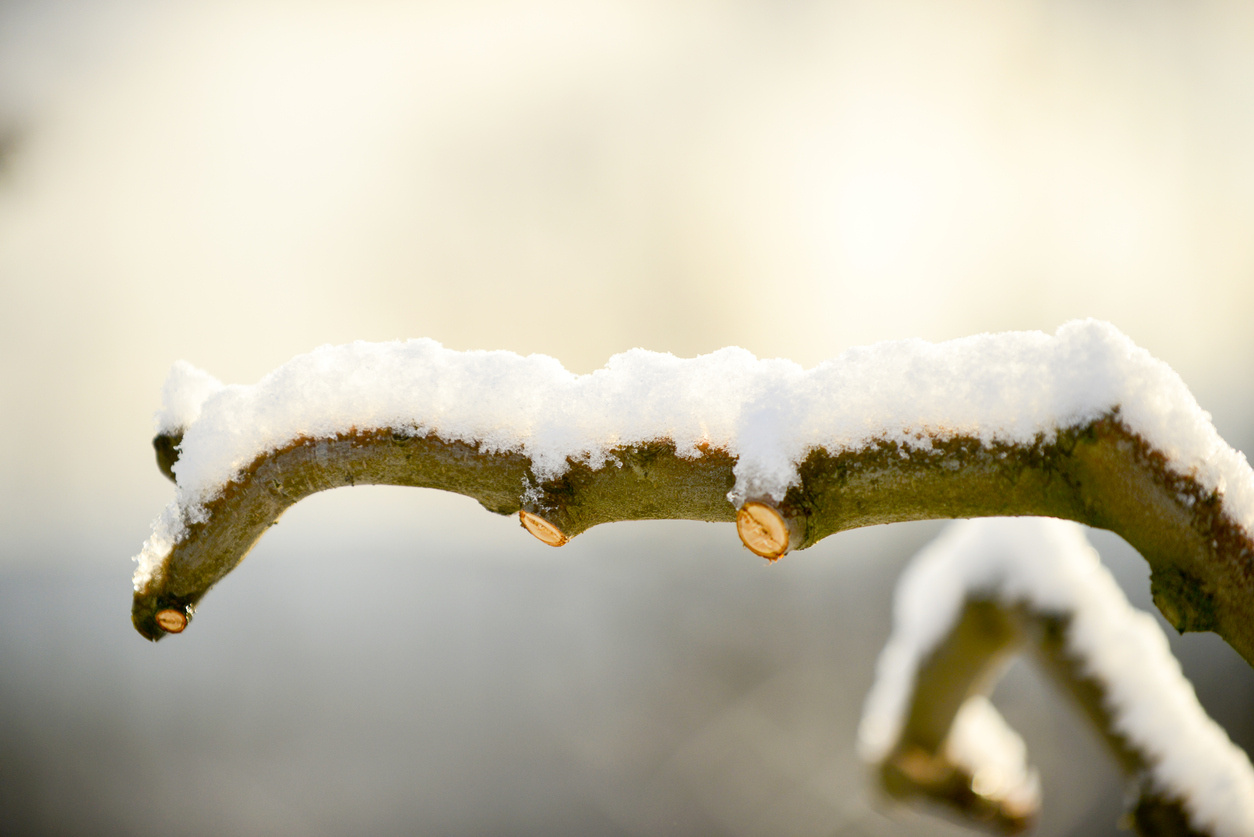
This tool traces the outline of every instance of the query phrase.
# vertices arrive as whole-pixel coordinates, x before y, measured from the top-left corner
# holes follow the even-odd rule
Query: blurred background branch
[[[1013,835],[1031,827],[1042,811],[1038,775],[1028,765],[1023,742],[986,700],[1013,654],[1027,652],[1059,691],[1067,695],[1127,779],[1127,811],[1119,823],[1145,837],[1214,837],[1246,834],[1254,825],[1254,767],[1200,706],[1149,614],[1132,609],[1077,528],[1054,519],[971,521],[953,525],[914,559],[897,585],[893,632],[878,664],[877,678],[865,706],[860,738],[864,756],[877,766],[882,787],[895,798],[928,800],[972,827]]]

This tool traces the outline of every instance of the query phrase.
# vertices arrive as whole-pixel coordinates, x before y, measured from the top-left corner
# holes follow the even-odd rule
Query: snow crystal
[[[430,340],[323,347],[289,361],[252,386],[223,386],[209,375],[181,362],[170,374],[157,424],[163,429],[185,428],[176,474],[178,517],[193,515],[260,456],[301,438],[327,438],[347,431],[389,427],[479,445],[482,450],[524,452],[540,481],[560,476],[573,460],[601,466],[614,446],[671,439],[682,456],[694,456],[704,443],[737,457],[731,504],[762,496],[780,500],[798,480],[798,465],[812,448],[852,449],[879,439],[917,446],[921,434],[968,434],[984,442],[1025,443],[1118,409],[1125,423],[1166,455],[1178,473],[1195,475],[1205,488],[1225,492],[1228,511],[1254,532],[1254,477],[1241,455],[1224,444],[1179,377],[1109,324],[1090,320],[1067,323],[1052,336],[1039,332],[981,335],[938,344],[909,339],[854,349],[809,370],[785,359],[759,360],[743,349],[727,348],[691,360],[637,349],[613,357],[601,371],[575,376],[550,357],[502,352],[456,352]],[[135,580],[141,583],[151,562],[145,558]]]
[[[205,400],[213,393],[223,387],[222,383],[213,376],[185,361],[179,361],[174,364],[163,387],[163,406],[156,416],[157,433],[173,434],[189,426],[198,418]]]
[[[1254,835],[1254,772],[1247,757],[1203,711],[1153,618],[1131,607],[1076,523],[1042,518],[968,520],[952,525],[918,555],[900,579],[895,597],[893,634],[880,657],[859,730],[859,751],[870,762],[882,761],[900,737],[917,669],[954,625],[966,600],[976,597],[1029,605],[1036,611],[1071,616],[1065,639],[1070,653],[1084,661],[1086,673],[1102,683],[1115,729],[1152,758],[1151,775],[1155,788],[1182,797],[1193,825],[1216,835]],[[1013,764],[1017,756],[1009,752],[1004,760]]]

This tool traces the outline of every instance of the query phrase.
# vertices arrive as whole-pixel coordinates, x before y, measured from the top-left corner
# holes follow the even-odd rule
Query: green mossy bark
[[[1166,460],[1120,422],[1118,412],[1027,445],[987,445],[967,436],[921,435],[914,446],[880,441],[855,450],[813,450],[798,469],[802,480],[785,495],[780,511],[803,526],[802,549],[839,531],[869,525],[921,519],[1038,515],[1065,518],[1117,532],[1146,557],[1152,569],[1155,603],[1179,630],[1214,630],[1254,665],[1254,545],[1240,526],[1224,513],[1221,499],[1167,468]],[[290,505],[315,492],[354,484],[386,484],[438,488],[472,497],[493,513],[513,514],[526,507],[572,538],[595,525],[623,520],[678,519],[731,522],[737,511],[726,496],[734,484],[735,459],[724,451],[708,448],[692,459],[679,456],[672,442],[662,441],[616,449],[601,468],[574,462],[561,478],[541,483],[535,479],[528,458],[519,453],[485,453],[471,445],[385,429],[348,433],[332,439],[304,439],[263,456],[207,506],[207,520],[191,526],[150,582],[134,594],[133,620],[140,633],[153,640],[165,635],[153,620],[157,611],[171,606],[189,613],[209,588],[234,568],[262,534]],[[172,476],[178,437],[165,435],[154,441],[162,471]]]

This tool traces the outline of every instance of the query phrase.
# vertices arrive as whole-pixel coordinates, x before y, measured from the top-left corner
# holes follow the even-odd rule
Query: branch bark
[[[894,797],[905,799],[921,797],[937,802],[958,814],[963,822],[1011,835],[1032,827],[1039,813],[1039,797],[1025,802],[1015,787],[996,781],[981,783],[978,767],[953,758],[946,747],[960,710],[972,696],[991,693],[1008,657],[1025,648],[1059,689],[1070,696],[1129,782],[1129,805],[1125,824],[1143,837],[1214,837],[1218,832],[1192,825],[1184,799],[1151,780],[1152,770],[1161,757],[1125,733],[1110,709],[1112,702],[1106,684],[1093,673],[1091,664],[1069,651],[1065,639],[1070,620],[1067,616],[975,598],[967,602],[957,623],[917,673],[910,706],[898,743],[878,767],[881,784]]]
[[[1129,781],[1127,826],[1148,837],[1240,837],[1254,830],[1254,771],[1248,758],[1204,712],[1154,620],[1133,608],[1078,528],[1055,520],[965,522],[951,527],[919,553],[900,579],[895,596],[893,632],[877,664],[877,677],[865,705],[859,735],[862,756],[877,767],[882,786],[893,796],[936,801],[966,823],[1009,834],[1029,828],[1040,809],[1039,785],[1022,742],[987,701],[1010,656],[1026,650],[1049,679],[1072,699]]]
[[[779,504],[763,498],[746,498],[775,510],[786,523],[790,547],[805,548],[836,532],[868,525],[924,519],[1036,515],[1069,519],[1118,533],[1149,561],[1153,599],[1168,621],[1181,631],[1214,630],[1254,666],[1254,541],[1225,509],[1222,497],[1168,468],[1167,457],[1129,429],[1114,409],[1096,421],[1060,430],[1031,444],[984,444],[976,438],[933,430],[913,445],[882,441],[847,450],[813,449],[799,466],[800,480]],[[549,542],[558,545],[596,525],[621,520],[676,519],[733,522],[739,510],[728,500],[736,459],[725,451],[705,446],[694,459],[680,456],[669,439],[617,448],[601,468],[574,461],[560,479],[538,482],[529,459],[521,453],[486,453],[467,443],[382,428],[350,431],[327,439],[301,439],[259,457],[205,507],[135,592],[132,619],[140,634],[155,641],[185,623],[204,594],[238,564],[268,527],[291,505],[318,491],[361,483],[436,488],[470,496],[494,513],[520,514],[534,534],[537,520],[555,534]],[[178,451],[178,433],[154,439],[161,468],[170,477]]]

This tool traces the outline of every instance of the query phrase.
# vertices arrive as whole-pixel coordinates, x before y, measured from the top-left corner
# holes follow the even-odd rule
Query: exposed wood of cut
[[[567,543],[569,539],[560,529],[537,515],[525,510],[520,510],[519,514],[521,523],[524,528],[542,542],[550,546],[559,547]]]

